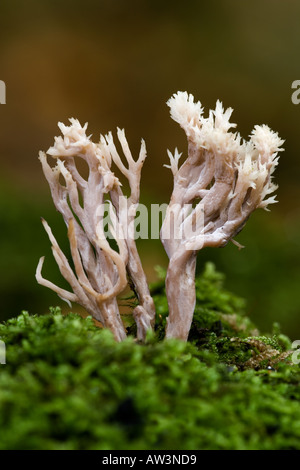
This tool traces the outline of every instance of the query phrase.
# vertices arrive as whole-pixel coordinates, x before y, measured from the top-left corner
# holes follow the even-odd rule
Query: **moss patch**
[[[156,332],[148,337],[147,345],[137,344],[132,336],[117,345],[109,331],[97,328],[91,318],[83,319],[76,314],[62,315],[59,309],[52,309],[48,315],[35,316],[24,313],[17,318],[0,325],[0,337],[7,345],[7,364],[0,367],[0,449],[100,449],[104,450],[143,449],[176,449],[180,450],[213,449],[299,449],[300,429],[299,387],[300,375],[299,366],[289,363],[290,343],[275,325],[273,334],[261,336],[244,313],[245,305],[243,301],[224,289],[222,276],[208,263],[203,274],[197,280],[197,306],[188,344],[175,340],[160,341],[168,310],[162,281],[152,287],[157,310]]]

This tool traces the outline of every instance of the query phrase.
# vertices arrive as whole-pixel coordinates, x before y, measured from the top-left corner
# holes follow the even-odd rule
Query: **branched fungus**
[[[197,252],[204,247],[220,247],[225,245],[240,232],[252,212],[257,208],[267,209],[268,204],[276,202],[274,196],[269,196],[277,189],[272,180],[272,174],[278,162],[278,154],[284,141],[266,125],[255,126],[248,142],[242,140],[239,134],[229,130],[236,126],[229,121],[232,113],[232,108],[224,110],[221,102],[217,101],[215,110],[210,112],[207,118],[203,117],[203,109],[200,102],[194,102],[194,97],[184,92],[177,92],[168,102],[171,116],[185,131],[188,142],[188,156],[180,167],[179,162],[180,155],[176,149],[173,156],[169,151],[170,166],[174,179],[173,191],[161,232],[161,239],[169,258],[169,264],[166,281],[166,289],[169,307],[169,315],[167,323],[166,337],[175,337],[187,340],[193,316],[195,304],[195,287],[194,283]]]
[[[41,273],[44,258],[40,259],[36,274],[37,282],[53,290],[66,301],[79,303],[95,318],[112,331],[119,342],[127,336],[115,297],[126,288],[128,274],[139,303],[132,312],[137,326],[137,339],[144,340],[149,329],[153,329],[155,320],[155,308],[136,246],[134,224],[139,201],[141,172],[146,156],[146,148],[143,140],[138,159],[133,159],[123,130],[118,129],[117,137],[126,161],[126,165],[122,162],[111,133],[101,137],[97,145],[86,134],[87,124],[83,128],[77,120],[71,119],[70,127],[58,123],[63,136],[55,138],[55,144],[46,152],[56,160],[56,166],[50,166],[45,153],[40,151],[40,159],[56,208],[62,215],[67,226],[74,269],[73,270],[58,244],[47,222],[42,221],[51,242],[53,254],[63,276],[71,286],[72,293],[60,288],[44,278]],[[174,182],[172,195],[161,230],[161,239],[169,259],[166,281],[166,290],[169,308],[166,331],[166,338],[175,337],[187,341],[195,308],[195,273],[197,252],[204,247],[223,247],[231,240],[240,247],[234,238],[242,229],[252,212],[257,208],[267,209],[268,205],[276,202],[273,194],[276,188],[272,181],[272,174],[277,164],[283,141],[267,125],[255,126],[249,141],[242,140],[239,134],[231,131],[236,125],[229,122],[232,112],[231,108],[224,110],[221,102],[217,101],[216,107],[205,119],[200,102],[195,102],[193,96],[180,91],[168,100],[171,116],[185,131],[188,142],[188,156],[181,165],[178,149],[173,155],[168,151]],[[105,204],[109,205],[110,221],[110,231],[117,245],[117,249],[113,249],[107,238],[104,221]],[[131,196],[125,197],[119,180],[111,169],[113,165],[127,179]],[[77,159],[83,159],[88,166],[88,177],[84,179],[78,168]]]
[[[43,224],[51,242],[53,254],[63,277],[70,283],[73,293],[62,289],[42,277],[41,271],[44,259],[40,259],[35,277],[39,283],[54,290],[60,297],[69,302],[76,302],[83,306],[92,316],[112,331],[118,342],[127,336],[120,316],[116,297],[127,285],[126,270],[132,279],[140,304],[134,311],[139,339],[144,339],[147,330],[153,326],[155,312],[153,303],[135,244],[133,225],[139,197],[140,174],[146,155],[146,149],[143,141],[138,161],[134,161],[129,150],[124,131],[118,130],[118,138],[129,166],[125,167],[114,145],[112,135],[101,137],[99,144],[94,144],[86,134],[87,124],[83,128],[77,120],[72,119],[69,127],[59,123],[63,136],[55,138],[55,145],[48,150],[48,155],[56,159],[56,166],[50,167],[45,152],[40,152],[40,158],[45,176],[49,184],[55,207],[62,215],[67,226],[72,257],[75,273],[60,248],[47,222],[43,220]],[[119,180],[110,169],[113,161],[129,181],[131,193],[128,199],[123,196]],[[111,223],[110,230],[118,246],[118,250],[113,249],[107,239],[104,224],[104,214],[105,202],[109,203],[109,210]],[[82,158],[88,165],[88,176],[85,180],[76,167],[76,158]],[[61,176],[65,183],[60,182]]]

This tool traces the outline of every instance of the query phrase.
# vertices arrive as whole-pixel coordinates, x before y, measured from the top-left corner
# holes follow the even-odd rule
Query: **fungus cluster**
[[[44,258],[40,259],[35,277],[39,283],[53,290],[66,301],[79,303],[96,319],[112,331],[116,340],[121,342],[127,335],[120,315],[116,296],[125,289],[128,279],[138,298],[138,306],[132,311],[137,327],[137,339],[144,340],[148,330],[154,328],[155,310],[136,245],[134,233],[134,222],[139,201],[141,172],[146,156],[146,148],[143,140],[137,161],[132,156],[123,130],[118,129],[117,136],[126,161],[125,165],[117,150],[111,133],[100,137],[100,143],[95,143],[86,134],[87,124],[83,128],[77,120],[71,118],[69,127],[59,123],[62,136],[55,138],[54,146],[47,151],[48,156],[57,162],[54,166],[49,165],[46,153],[40,152],[40,159],[45,176],[49,184],[55,207],[62,215],[67,225],[73,268],[60,248],[47,222],[43,220],[43,224],[51,242],[53,254],[63,277],[69,282],[72,292],[60,288],[44,278],[41,272]],[[161,240],[169,258],[166,282],[166,291],[169,308],[166,331],[166,337],[175,337],[187,341],[195,306],[195,273],[197,253],[201,248],[224,246],[237,235],[244,226],[251,213],[257,208],[267,209],[268,205],[276,202],[273,194],[276,188],[272,181],[272,174],[277,164],[283,141],[267,125],[255,126],[249,141],[242,140],[239,134],[230,130],[236,126],[229,121],[232,111],[231,107],[225,110],[218,100],[215,109],[205,118],[200,102],[195,102],[193,95],[178,91],[168,102],[171,116],[184,129],[188,143],[187,157],[180,166],[180,155],[177,148],[173,154],[168,151],[174,182],[173,190],[161,231]],[[116,248],[108,241],[104,221],[105,204],[109,206],[110,220],[110,231],[116,243]],[[119,171],[129,183],[130,197],[125,196],[115,170]],[[80,158],[88,165],[88,175],[85,179],[78,169]]]
[[[72,293],[62,289],[42,277],[41,271],[44,259],[40,259],[36,274],[36,278],[39,283],[54,290],[62,299],[80,304],[97,320],[112,331],[116,340],[120,341],[126,337],[126,332],[120,316],[116,296],[124,290],[127,284],[127,272],[130,277],[140,303],[133,312],[137,325],[139,339],[143,339],[147,330],[153,326],[155,318],[155,309],[137,250],[133,233],[135,215],[139,200],[141,170],[147,154],[143,140],[138,159],[134,160],[129,149],[124,131],[118,129],[118,137],[127,163],[127,167],[122,161],[114,144],[112,135],[101,136],[99,144],[94,144],[86,134],[87,124],[83,128],[77,120],[71,119],[71,126],[58,123],[63,136],[55,138],[54,146],[47,151],[48,155],[56,160],[56,166],[50,166],[45,153],[41,151],[39,156],[45,176],[49,184],[55,207],[62,215],[67,226],[74,271],[59,246],[47,222],[43,220],[43,224],[51,242],[53,254],[61,273],[72,288]],[[118,248],[114,250],[106,237],[104,223],[104,212],[105,204],[109,205],[110,218],[111,222],[110,231],[113,235]],[[128,180],[131,192],[129,198],[124,197],[120,182],[111,169],[113,163]],[[78,170],[77,159],[83,159],[88,166],[88,175],[85,180]]]

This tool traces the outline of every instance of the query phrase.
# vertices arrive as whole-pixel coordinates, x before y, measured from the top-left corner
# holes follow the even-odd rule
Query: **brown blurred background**
[[[223,249],[207,249],[199,254],[198,265],[200,270],[205,260],[212,260],[227,276],[226,287],[247,298],[247,312],[262,329],[270,330],[273,322],[279,321],[283,331],[295,339],[300,339],[300,218],[299,155],[300,106],[291,103],[291,83],[300,77],[300,33],[299,29],[300,3],[295,0],[210,1],[106,0],[2,0],[0,4],[0,79],[5,81],[7,89],[7,105],[0,105],[0,156],[1,162],[0,235],[1,303],[0,320],[19,314],[22,308],[34,313],[47,311],[48,306],[62,304],[55,294],[36,284],[34,274],[39,257],[46,254],[45,273],[55,282],[61,283],[51,255],[49,243],[40,223],[40,216],[44,216],[52,226],[62,245],[66,247],[64,227],[52,204],[47,183],[44,178],[37,157],[39,149],[47,150],[58,133],[57,122],[76,116],[82,123],[88,121],[90,133],[97,139],[100,134],[124,126],[132,150],[137,153],[142,136],[146,141],[149,156],[143,170],[142,202],[147,204],[167,202],[172,188],[171,172],[162,166],[167,162],[166,148],[186,150],[185,137],[179,126],[170,120],[166,101],[177,90],[188,90],[209,110],[218,98],[234,109],[233,119],[243,137],[247,137],[255,124],[266,123],[287,141],[276,174],[279,204],[273,206],[270,213],[259,211],[253,215],[237,240],[247,247],[240,252],[232,244]],[[155,279],[154,265],[167,265],[167,259],[158,241],[140,241],[139,246],[150,281]]]

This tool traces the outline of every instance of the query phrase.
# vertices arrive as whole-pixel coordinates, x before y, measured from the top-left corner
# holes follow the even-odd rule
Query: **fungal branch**
[[[203,109],[200,102],[194,102],[194,97],[184,92],[177,92],[168,102],[171,116],[185,131],[188,142],[188,156],[180,167],[179,163],[180,155],[176,149],[173,156],[168,150],[170,166],[174,179],[173,191],[161,232],[161,239],[169,258],[169,263],[166,280],[166,290],[169,307],[169,316],[167,322],[166,337],[176,337],[187,341],[195,306],[195,273],[197,252],[204,247],[220,247],[225,245],[236,236],[243,227],[251,214],[257,207],[266,209],[269,204],[276,202],[274,196],[270,196],[277,188],[272,181],[272,174],[278,162],[278,152],[282,150],[283,141],[267,125],[255,126],[248,142],[242,140],[239,134],[229,131],[237,125],[229,122],[232,112],[231,108],[224,110],[221,102],[217,101],[215,110],[210,112],[207,118],[203,117]]]
[[[41,151],[39,156],[45,176],[48,182],[56,209],[61,213],[68,228],[68,235],[74,268],[72,269],[67,258],[60,248],[47,222],[42,221],[52,245],[52,251],[61,273],[71,287],[72,293],[60,288],[44,278],[41,274],[44,258],[40,259],[35,276],[39,283],[55,291],[60,297],[68,302],[76,302],[83,306],[92,316],[112,331],[117,341],[121,341],[127,336],[119,311],[116,296],[123,291],[127,284],[126,270],[132,277],[141,304],[136,308],[135,315],[139,339],[144,339],[146,332],[151,326],[155,315],[154,306],[135,245],[133,224],[139,197],[139,185],[141,169],[147,153],[143,142],[139,158],[136,163],[132,157],[123,131],[118,130],[118,136],[129,165],[128,170],[123,164],[114,146],[111,133],[105,139],[102,135],[99,144],[94,144],[86,134],[87,124],[83,128],[77,120],[71,119],[71,126],[58,123],[63,136],[56,137],[54,146],[49,149],[47,154],[56,160],[56,166],[50,166],[45,153]],[[123,195],[119,181],[111,170],[111,166],[114,161],[124,175],[128,178],[132,194],[128,201]],[[104,225],[104,216],[105,204],[109,195],[112,199],[108,201],[110,220],[110,232],[116,241],[118,249],[114,250],[108,241]],[[77,159],[83,159],[89,167],[87,180],[81,175],[76,164]],[[132,260],[129,264],[129,254]]]
[[[124,130],[118,129],[117,135],[128,166],[124,165],[114,144],[111,132],[104,139],[101,135],[101,146],[104,155],[110,155],[115,164],[128,181],[130,189],[130,195],[127,200],[124,195],[120,185],[114,186],[110,192],[112,202],[116,210],[118,219],[121,226],[126,228],[126,234],[125,241],[128,252],[128,260],[127,269],[129,277],[139,300],[139,304],[133,311],[133,316],[137,325],[137,335],[138,339],[145,339],[147,330],[154,328],[155,316],[155,308],[153,300],[150,293],[147,281],[137,249],[134,237],[134,222],[139,202],[140,194],[141,171],[146,157],[146,148],[144,140],[142,140],[139,156],[136,162],[133,158],[126,139]]]

